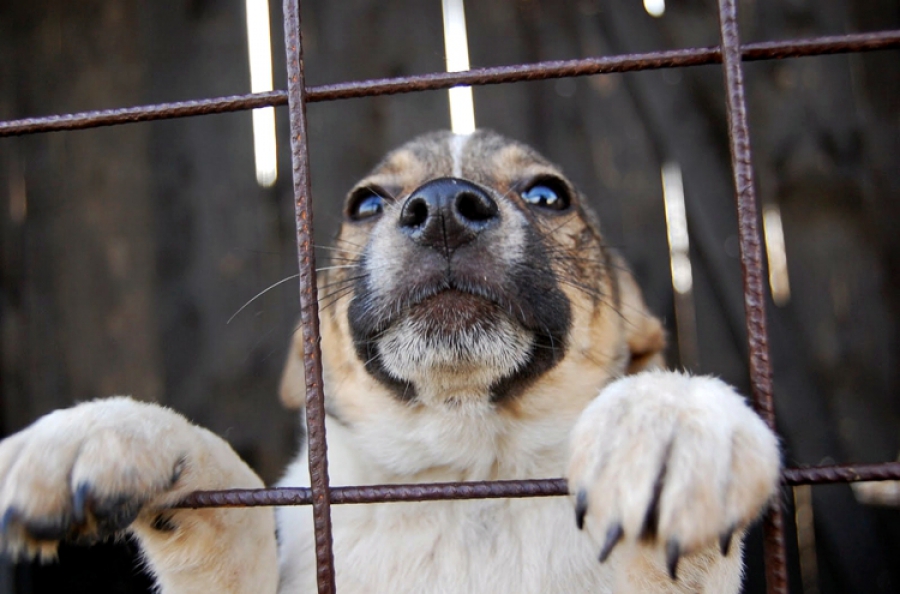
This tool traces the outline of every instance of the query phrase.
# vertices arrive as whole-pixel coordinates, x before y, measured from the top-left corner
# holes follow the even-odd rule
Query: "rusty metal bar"
[[[454,483],[437,483],[330,487],[331,504],[427,501],[445,499],[473,499],[560,496],[568,494],[566,479],[551,479],[515,480]],[[299,487],[283,487],[279,488],[211,491],[194,492],[175,507],[193,508],[308,505],[312,503],[312,489]],[[789,486],[808,484],[815,485],[867,481],[900,480],[900,461],[879,464],[824,466],[785,469],[782,474],[782,484]]]
[[[751,379],[751,393],[754,406],[771,428],[775,429],[775,416],[772,393],[771,365],[769,359],[762,257],[761,238],[758,227],[758,214],[743,82],[743,75],[739,45],[736,8],[733,0],[720,0],[720,14],[726,90],[727,114],[733,174],[735,184],[741,259],[744,284],[745,311],[749,346],[749,368]]]
[[[720,48],[711,47],[560,61],[551,61],[520,65],[476,69],[455,73],[437,73],[394,78],[356,81],[306,88],[306,103],[441,89],[463,84],[480,85],[613,73],[713,64],[721,62]],[[97,111],[13,120],[0,122],[0,137],[55,131],[77,130],[128,123],[142,122],[238,111],[270,106],[280,106],[288,104],[287,91],[273,91],[268,93],[252,94]],[[741,51],[744,61],[754,61],[900,48],[900,31],[893,30],[873,33],[820,37],[803,40],[755,43],[742,46]]]
[[[287,104],[287,91],[273,91],[268,93],[248,94],[206,99],[104,110],[4,121],[0,122],[0,137],[22,135],[46,132],[78,130],[132,123],[223,113]]]
[[[900,480],[900,462],[889,462],[879,464],[823,466],[813,467],[784,469],[782,475],[783,483],[790,486],[805,484],[816,485],[822,484],[845,483],[865,481]]]
[[[324,400],[316,276],[315,252],[313,238],[313,213],[309,169],[304,68],[303,60],[299,0],[284,0],[283,7],[288,79],[288,102],[290,117],[291,143],[299,268],[300,306],[306,392],[307,440],[313,511],[318,590],[319,594],[335,594],[334,565],[325,423]]]
[[[557,496],[567,494],[566,479],[491,481],[455,483],[436,483],[334,487],[330,488],[331,504],[352,504],[386,502],[404,502],[463,499],[511,498]],[[207,507],[236,507],[286,505],[309,505],[312,501],[310,488],[285,488],[212,491],[194,493],[180,503],[178,507],[194,508]]]
[[[613,73],[619,73],[721,63],[720,47],[707,47],[558,61],[550,61],[528,64],[475,69],[457,73],[437,73],[399,78],[362,81],[314,87],[315,101],[344,99],[374,95],[382,95],[448,88],[457,85],[483,85]],[[749,44],[740,49],[745,59],[753,61],[849,52],[856,52],[900,48],[900,31],[884,31],[875,33],[814,38],[806,40],[783,42],[768,42]]]
[[[753,403],[757,411],[774,431],[775,416],[772,392],[772,372],[769,356],[760,236],[757,223],[758,215],[754,184],[749,132],[743,83],[742,57],[735,0],[719,0],[718,7],[720,27],[722,59],[726,91],[727,115],[739,228],[739,240],[743,279],[746,322],[748,335],[750,380]],[[769,594],[786,594],[788,590],[782,509],[777,498],[764,519],[764,544],[767,590]]]

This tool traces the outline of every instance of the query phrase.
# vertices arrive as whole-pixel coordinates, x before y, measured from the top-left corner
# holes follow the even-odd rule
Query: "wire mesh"
[[[568,493],[565,479],[558,479],[338,487],[329,487],[319,330],[306,124],[306,103],[442,89],[458,85],[481,85],[722,63],[725,77],[727,113],[737,209],[753,403],[760,414],[773,429],[775,422],[765,311],[761,249],[742,71],[743,62],[900,48],[900,30],[740,45],[735,0],[719,0],[721,46],[473,69],[468,71],[357,81],[310,87],[305,86],[300,29],[300,0],[284,0],[285,49],[287,56],[288,90],[23,119],[0,122],[0,137],[82,129],[287,105],[289,109],[300,284],[301,318],[307,394],[307,423],[311,487],[196,492],[180,503],[179,507],[237,507],[283,505],[309,505],[313,506],[319,593],[335,592],[330,505],[451,499],[560,496]],[[787,468],[781,476],[784,485],[843,483],[857,481],[900,479],[900,461],[880,464]],[[765,551],[767,586],[769,594],[788,592],[782,512],[776,504],[765,519]]]

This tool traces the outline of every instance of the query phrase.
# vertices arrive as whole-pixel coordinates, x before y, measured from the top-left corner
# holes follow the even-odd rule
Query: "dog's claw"
[[[677,580],[677,568],[681,555],[681,547],[677,540],[673,538],[668,541],[666,545],[666,556],[667,568],[669,575],[673,581]]]
[[[170,479],[170,486],[174,486],[178,481],[180,479],[187,464],[187,457],[183,454],[176,462],[173,468],[172,475]]]
[[[602,563],[606,561],[614,548],[622,538],[624,534],[623,528],[620,523],[614,523],[607,531],[605,543],[599,555],[599,562]]]
[[[6,533],[6,532],[10,525],[17,517],[17,512],[14,507],[10,507],[5,511],[0,519],[0,534]]]
[[[584,521],[587,510],[587,494],[584,489],[580,489],[577,494],[576,499],[575,510],[576,524],[579,530],[582,530],[584,526]]]
[[[39,520],[35,520],[24,522],[24,528],[27,534],[34,540],[46,542],[56,541],[64,539],[69,534],[68,523],[68,518],[64,517],[56,520],[43,521]]]
[[[90,485],[84,481],[78,485],[73,495],[73,519],[76,524],[84,524],[86,517],[87,500],[90,493]]]
[[[734,531],[734,528],[729,528],[727,531],[720,535],[719,543],[722,556],[727,556],[729,552]]]

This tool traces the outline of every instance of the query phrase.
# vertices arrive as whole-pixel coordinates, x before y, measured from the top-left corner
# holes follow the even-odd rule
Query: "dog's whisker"
[[[364,273],[359,275],[349,277],[332,282],[322,284],[318,286],[318,290],[321,291],[326,288],[347,284],[352,283],[358,280],[367,276],[368,275]]]
[[[614,262],[608,255],[599,249],[588,254],[580,253],[574,253],[568,249],[561,246],[552,246],[545,249],[547,255],[552,258],[592,263],[612,269],[624,270],[628,270],[628,268],[619,263]]]
[[[329,266],[318,268],[317,267],[316,272],[321,272],[331,270],[343,269],[358,268],[358,265],[336,265],[332,266]]]
[[[550,341],[550,347],[552,352],[556,352],[556,347],[552,332],[550,330],[545,324],[541,324],[542,327],[546,335]]]
[[[278,328],[278,324],[270,327],[261,335],[256,339],[252,345],[247,351],[247,353],[242,363],[247,363],[250,359],[253,353],[257,348],[267,338]]]
[[[329,291],[324,292],[319,295],[319,301],[320,303],[333,297],[345,293],[351,292],[356,288],[352,283],[347,285],[339,286],[333,288]]]
[[[330,251],[341,253],[353,254],[358,255],[362,255],[364,252],[360,250],[351,250],[344,248],[314,244],[314,248]]]
[[[353,242],[339,237],[338,237],[334,239],[337,242],[345,243],[359,249],[361,254],[364,249],[365,251],[365,246]]]
[[[600,288],[589,285],[586,284],[567,277],[562,277],[558,279],[558,281],[578,289],[590,296],[602,299],[607,296]]]
[[[277,347],[276,347],[272,349],[265,355],[260,359],[261,362],[265,362],[272,358],[272,356],[273,356],[281,350],[281,348]]]
[[[345,257],[341,256],[329,255],[328,259],[331,262],[344,262],[355,263],[359,266],[359,258],[351,257]]]
[[[581,262],[605,266],[607,261],[607,259],[600,255],[583,255],[570,253],[560,248],[551,248],[545,251],[547,255],[551,260],[558,261],[564,261]]]
[[[243,305],[227,320],[226,325],[228,324],[239,314],[257,299],[269,291],[291,280],[299,278],[299,273],[284,278],[264,289],[249,300]]]
[[[368,367],[369,364],[376,360],[379,356],[378,354],[375,354],[363,363],[363,367]]]
[[[319,300],[320,304],[324,301],[326,301],[333,297],[351,292],[354,290],[354,286],[350,285],[342,286],[335,288],[330,291],[323,293],[319,295]]]
[[[551,238],[551,236],[570,224],[576,220],[574,219],[567,219],[559,224],[549,229],[541,229],[540,226],[536,226],[536,231],[541,234],[543,238],[547,239]]]
[[[349,288],[340,289],[324,297],[327,302],[320,300],[319,311],[322,312],[327,310],[336,304],[343,298],[353,293],[353,287],[347,287]]]

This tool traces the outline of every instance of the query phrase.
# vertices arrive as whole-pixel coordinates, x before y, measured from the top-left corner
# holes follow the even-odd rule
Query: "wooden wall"
[[[280,409],[275,388],[297,312],[296,286],[286,282],[228,321],[254,294],[296,271],[286,110],[278,109],[280,179],[273,189],[259,189],[254,180],[250,114],[241,113],[0,140],[0,422],[3,433],[15,431],[49,410],[85,399],[124,393],[170,405],[227,438],[271,482],[297,446],[296,418]],[[770,309],[777,401],[789,464],[891,460],[900,448],[898,346],[900,175],[900,72],[897,51],[749,64],[746,71],[760,199],[780,205],[784,217],[792,295],[789,305]],[[694,270],[700,369],[747,388],[742,305],[720,67],[707,67],[476,88],[477,123],[532,144],[563,167],[594,201],[609,241],[630,259],[653,307],[672,326],[674,314],[659,174],[662,161],[677,161],[684,171]],[[0,119],[244,93],[249,90],[242,1],[234,0],[80,1],[0,2]],[[483,66],[717,44],[717,20],[710,0],[672,1],[663,19],[646,16],[638,0],[483,0],[467,2],[472,65]],[[429,72],[444,68],[439,0],[307,0],[302,4],[309,84]],[[449,125],[444,91],[309,105],[311,159],[318,242],[326,243],[336,227],[343,193],[388,149],[419,133]],[[900,541],[897,512],[859,507],[846,486],[815,488],[822,592],[889,592],[900,588],[900,571],[891,563]],[[899,27],[900,9],[893,0],[744,0],[741,5],[744,42]],[[276,87],[285,88],[280,6],[272,5]],[[16,591],[39,591],[47,573],[18,571]],[[760,588],[759,558],[751,555],[747,592]],[[9,591],[10,573],[0,572],[0,592]]]

